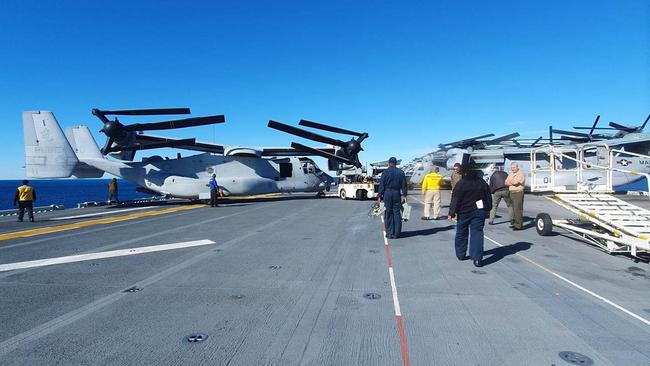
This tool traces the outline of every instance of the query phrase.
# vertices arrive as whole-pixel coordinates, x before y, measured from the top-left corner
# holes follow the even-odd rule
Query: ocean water
[[[66,209],[76,207],[78,203],[88,201],[105,201],[108,197],[108,183],[111,179],[63,179],[59,180],[30,180],[30,186],[34,187],[37,197],[35,206],[44,206],[54,204],[60,204],[64,205]],[[13,208],[13,200],[17,187],[21,185],[22,180],[0,180],[0,210]],[[135,190],[138,186],[130,182],[118,179],[119,195],[119,200],[126,200],[151,197],[152,195],[138,192]]]

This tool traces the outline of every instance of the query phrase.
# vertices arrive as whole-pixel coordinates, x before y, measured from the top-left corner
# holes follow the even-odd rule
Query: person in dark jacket
[[[486,215],[492,208],[492,198],[490,192],[489,187],[485,181],[479,177],[479,170],[471,165],[462,165],[461,170],[462,178],[453,189],[448,218],[450,220],[457,218],[455,241],[455,249],[456,255],[459,260],[464,260],[468,259],[467,254],[468,240],[469,238],[469,250],[474,266],[479,267],[482,265],[483,248],[484,242],[483,231]]]
[[[508,174],[501,169],[503,168],[495,168],[495,170],[490,177],[489,182],[489,186],[492,196],[493,205],[489,218],[489,224],[494,226],[494,220],[496,216],[496,211],[501,200],[504,200],[509,210],[510,216],[510,223],[514,222],[513,209],[510,197],[510,192],[508,187],[505,183]]]
[[[402,204],[407,202],[407,186],[404,172],[396,167],[397,161],[395,157],[389,158],[389,168],[381,174],[378,196],[378,202],[384,201],[385,209],[385,215],[384,220],[387,238],[397,239],[401,233],[401,227],[402,221],[401,212]]]
[[[219,189],[218,183],[216,179],[216,174],[212,174],[212,176],[210,180],[209,181],[208,185],[210,189],[210,201],[211,207],[219,207],[218,203]]]

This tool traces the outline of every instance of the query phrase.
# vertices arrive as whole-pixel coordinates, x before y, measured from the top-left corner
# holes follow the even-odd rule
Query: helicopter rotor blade
[[[272,120],[269,120],[268,127],[284,132],[310,140],[327,144],[343,147],[346,146],[344,142],[340,140],[331,138],[324,136],[308,131],[304,130]]]
[[[610,127],[594,127],[596,128],[591,127],[575,126],[574,129],[579,130],[618,130],[618,129]]]
[[[609,122],[609,124],[610,126],[615,128],[615,129],[626,132],[633,132],[637,129],[635,128],[622,125],[615,122]]]
[[[449,146],[464,144],[469,142],[473,142],[482,138],[492,137],[496,135],[493,134],[485,134],[487,135],[483,135],[465,139],[452,142],[448,143],[440,144],[439,146],[443,148]]]
[[[558,134],[572,136],[586,138],[590,137],[589,136],[589,134],[582,133],[573,131],[569,131],[556,129],[553,129],[553,132]]]
[[[484,143],[488,145],[494,144],[498,144],[500,142],[510,140],[520,136],[520,134],[516,132],[510,134],[498,137],[497,138],[486,141]]]
[[[197,117],[175,120],[157,122],[147,123],[138,123],[124,126],[125,131],[135,131],[160,130],[192,127],[221,123],[225,122],[225,115],[214,115],[216,116]]]
[[[299,125],[310,127],[327,131],[337,133],[352,135],[360,137],[364,134],[362,133],[353,131],[341,128],[310,121],[306,120],[300,120]]]
[[[531,148],[536,146],[537,143],[543,139],[543,137],[541,136],[537,138],[530,146]]]
[[[599,121],[601,116],[599,115],[598,114],[591,129],[589,133],[589,135],[590,137],[593,133]]]
[[[650,120],[650,114],[649,114],[643,124],[640,126],[639,131],[639,132],[643,131],[643,130],[647,124]]]
[[[190,114],[191,112],[189,108],[162,108],[158,109],[143,109],[121,110],[99,110],[97,109],[93,110],[100,114],[105,115],[124,115],[133,116],[156,115],[171,115],[186,114]],[[95,112],[92,113],[95,114]]]
[[[195,138],[189,138],[187,139],[181,139],[168,141],[164,142],[145,144],[138,144],[127,146],[120,146],[119,149],[121,151],[132,151],[153,149],[160,148],[182,146],[187,145],[191,145],[195,144],[196,140]]]
[[[325,158],[343,163],[350,165],[353,165],[357,167],[361,167],[360,162],[348,159],[317,149],[301,144],[295,142],[291,142],[291,147],[295,149],[307,152],[314,155],[320,156]]]

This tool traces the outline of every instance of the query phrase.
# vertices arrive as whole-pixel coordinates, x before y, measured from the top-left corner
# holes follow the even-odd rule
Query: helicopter
[[[534,139],[516,139],[520,135],[517,132],[493,139],[494,134],[487,134],[440,145],[438,150],[416,159],[412,162],[410,184],[419,184],[433,166],[438,166],[444,176],[455,164],[470,158],[483,172],[487,178],[495,168],[503,169],[509,167],[511,163],[517,163],[523,171],[530,172],[531,152],[539,150],[543,146],[553,146],[563,150],[570,156],[576,148],[599,142],[606,143],[609,147],[640,155],[650,155],[650,135],[642,131],[650,120],[650,114],[640,126],[629,126],[610,121],[609,127],[597,127],[601,117],[599,114],[591,127],[574,126],[574,130],[589,130],[588,133],[556,129],[550,126],[548,139],[541,137]],[[614,161],[618,168],[646,173],[650,173],[650,159],[618,152],[618,156]],[[632,175],[613,171],[612,184],[618,186],[635,182],[644,177],[640,175]],[[556,167],[563,169],[571,169],[575,167],[575,162],[568,160],[556,162]],[[600,130],[616,131],[612,134],[595,133]],[[538,156],[536,161],[544,165],[544,156]],[[589,180],[598,181],[601,176],[585,177]],[[596,156],[587,157],[592,163],[597,164]],[[568,173],[565,179],[570,180],[575,179]],[[531,181],[527,179],[526,188],[530,188]],[[560,176],[558,185],[563,179]]]
[[[328,168],[341,169],[350,166],[361,166],[358,156],[362,142],[368,135],[302,119],[300,124],[313,128],[357,136],[348,141],[327,137],[275,121],[269,121],[269,127],[313,140],[329,143],[331,147],[315,148],[296,143],[291,148],[251,147],[212,144],[198,141],[194,138],[176,139],[144,134],[144,131],[184,128],[225,122],[225,117],[220,115],[147,123],[124,124],[116,118],[110,119],[106,116],[139,116],[187,114],[191,113],[189,108],[165,108],[159,109],[105,110],[93,109],[91,113],[103,123],[100,132],[107,136],[104,146],[100,149],[87,126],[80,125],[66,128],[65,134],[51,111],[26,111],[22,114],[24,135],[26,176],[30,178],[98,178],[107,173],[137,184],[139,191],[170,197],[192,199],[209,199],[208,179],[215,173],[224,196],[235,196],[290,192],[315,192],[321,196],[330,189],[333,179],[323,171],[308,156],[322,156],[328,158]],[[182,157],[179,152],[175,159],[164,158],[156,155],[142,158],[140,162],[133,162],[136,151],[154,149],[167,147],[201,152],[199,154]]]

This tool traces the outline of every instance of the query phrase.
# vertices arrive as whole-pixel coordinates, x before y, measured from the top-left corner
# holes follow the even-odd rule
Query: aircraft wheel
[[[346,194],[345,190],[341,190],[339,194],[339,197],[344,200],[346,199]]]
[[[547,236],[551,234],[553,225],[552,220],[549,214],[545,213],[541,213],[537,215],[536,220],[536,230],[539,235],[543,236]]]

